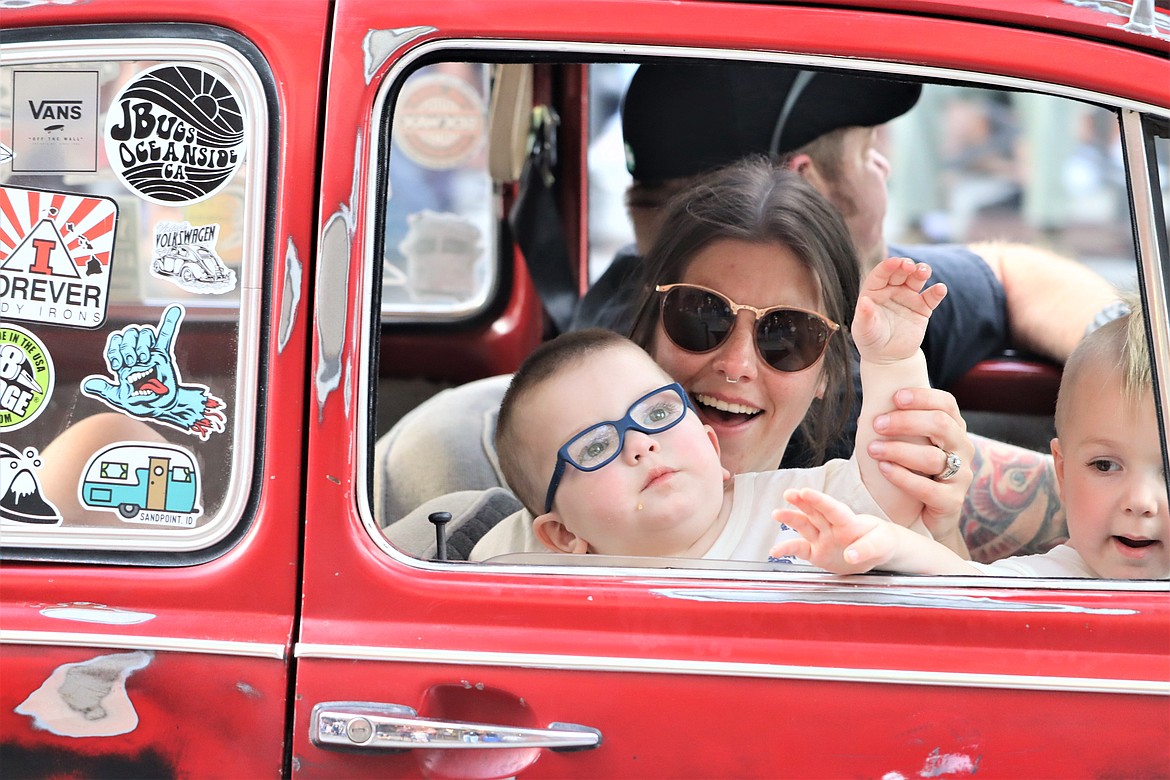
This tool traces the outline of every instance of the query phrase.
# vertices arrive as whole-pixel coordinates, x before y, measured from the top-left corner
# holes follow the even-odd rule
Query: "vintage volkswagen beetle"
[[[0,62],[0,340],[7,347],[0,427],[6,448],[0,574],[0,759],[8,776],[881,777],[1170,775],[1170,609],[1166,583],[826,575],[757,565],[568,559],[476,564],[442,561],[387,537],[378,442],[422,399],[443,388],[508,372],[553,329],[541,303],[540,257],[523,257],[508,219],[538,115],[570,273],[579,290],[622,239],[597,187],[622,163],[589,154],[620,91],[605,80],[646,60],[723,58],[880,73],[927,82],[1003,109],[1016,96],[1048,96],[1085,122],[1080,153],[1107,159],[1062,169],[1078,187],[1062,196],[1075,213],[1064,225],[1145,299],[1157,377],[1170,367],[1166,231],[1170,50],[1166,7],[1150,2],[943,0],[821,4],[622,0],[361,3],[350,0],[175,4],[100,0],[79,4],[4,1]],[[1011,362],[986,367],[965,408],[1050,414],[1053,368]],[[232,274],[229,284],[189,289],[150,269],[163,246],[215,252]],[[1022,196],[1021,184],[985,176],[951,192],[947,219],[972,220]],[[156,473],[134,518],[85,498],[84,476],[127,483]],[[197,502],[173,503],[166,491],[185,481],[200,486]],[[110,356],[131,338],[143,340],[150,358]],[[416,461],[449,470],[439,449],[411,451]],[[1040,142],[1071,137],[1058,118]],[[1162,420],[1170,408],[1164,379],[1156,387]],[[127,381],[140,391],[132,404],[113,389]]]

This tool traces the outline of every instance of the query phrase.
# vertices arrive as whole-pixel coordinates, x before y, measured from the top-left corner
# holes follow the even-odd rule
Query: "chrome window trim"
[[[419,58],[445,51],[510,51],[556,54],[575,61],[602,54],[631,60],[650,57],[671,58],[724,59],[864,71],[956,82],[968,82],[973,86],[1029,90],[1099,105],[1124,113],[1149,114],[1170,119],[1170,108],[1084,89],[1030,79],[931,66],[844,57],[730,49],[513,39],[501,40],[449,39],[426,42],[404,54],[386,71],[370,119],[378,118],[389,87]],[[425,571],[442,571],[450,565],[416,558],[394,548],[382,533],[371,505],[373,440],[369,395],[377,380],[370,372],[372,295],[366,293],[360,301],[361,340],[358,361],[357,434],[359,438],[355,460],[358,516],[374,544],[397,562]],[[1046,579],[981,576],[976,583],[964,578],[945,577],[913,578],[901,575],[875,575],[866,583],[883,587],[891,584],[993,588],[1093,591],[1170,591],[1170,582],[1145,581]],[[475,571],[491,573],[563,575],[574,570],[589,576],[648,577],[653,569],[583,565],[583,570],[564,565],[544,566],[479,563]],[[765,564],[749,564],[749,569],[671,569],[669,576],[676,579],[725,579],[778,582],[774,569]],[[372,250],[374,206],[371,196],[365,205],[365,247],[362,272],[364,289],[372,292],[373,264]],[[366,193],[377,192],[376,141],[366,142],[370,163],[366,173]],[[815,572],[785,572],[783,582],[826,582],[832,575]],[[1160,370],[1170,358],[1165,343],[1156,355]],[[1164,409],[1170,411],[1170,390],[1162,387]]]
[[[727,677],[978,688],[1163,696],[1170,696],[1170,682],[1162,680],[1139,680],[1080,677],[976,673],[972,672],[807,666],[799,665],[661,658],[612,657],[512,652],[500,652],[310,643],[296,643],[292,655],[298,659],[361,661],[438,665],[505,667],[576,672],[580,671]]]
[[[186,38],[146,37],[89,39],[77,38],[0,45],[0,66],[146,60],[167,63],[212,64],[230,74],[245,110],[248,176],[242,220],[242,258],[238,276],[239,308],[235,392],[226,412],[233,419],[232,465],[223,503],[214,519],[194,529],[135,527],[123,529],[59,527],[45,530],[3,527],[3,547],[17,550],[22,548],[177,553],[197,551],[211,547],[234,531],[244,518],[254,478],[258,385],[262,307],[270,121],[263,79],[242,53],[223,43]]]

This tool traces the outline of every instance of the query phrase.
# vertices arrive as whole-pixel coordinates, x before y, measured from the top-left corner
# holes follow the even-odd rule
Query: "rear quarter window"
[[[8,554],[19,556],[47,550],[188,551],[210,547],[233,531],[242,519],[253,463],[269,118],[262,77],[238,38],[216,30],[185,31],[122,28],[67,41],[49,31],[7,32],[0,53],[0,489],[0,539]]]

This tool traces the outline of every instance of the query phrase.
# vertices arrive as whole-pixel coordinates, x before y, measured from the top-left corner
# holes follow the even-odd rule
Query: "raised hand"
[[[837,574],[853,574],[867,571],[886,562],[893,552],[896,540],[894,529],[905,530],[894,524],[872,515],[857,514],[844,504],[819,491],[809,488],[785,490],[784,498],[796,508],[773,510],[773,518],[797,531],[803,538],[780,541],[771,551],[771,557],[796,556],[818,567]]]
[[[924,263],[917,263],[905,258],[888,258],[877,265],[864,279],[852,326],[852,335],[863,359],[875,363],[891,363],[911,357],[920,346],[931,314],[946,295],[946,285],[938,284],[922,289],[931,274],[931,268]]]

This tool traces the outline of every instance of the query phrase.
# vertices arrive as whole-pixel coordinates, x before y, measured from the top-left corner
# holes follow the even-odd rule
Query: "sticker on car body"
[[[182,289],[192,293],[211,294],[230,292],[236,286],[236,273],[226,265],[216,250],[220,229],[220,224],[194,226],[185,222],[162,222],[155,225],[152,257],[150,270],[153,277],[172,281]]]
[[[207,385],[183,382],[174,354],[174,343],[185,313],[183,306],[171,305],[166,308],[158,325],[129,325],[108,335],[104,358],[112,377],[89,375],[80,385],[83,393],[102,401],[114,409],[136,418],[163,424],[206,440],[214,433],[221,433],[225,427],[225,401],[211,393]]]
[[[52,359],[44,344],[30,331],[12,324],[0,324],[0,431],[7,433],[28,425],[42,413],[53,394],[55,377]]]
[[[105,144],[110,167],[125,186],[143,199],[166,207],[199,203],[220,191],[228,184],[245,158],[244,114],[240,100],[229,83],[210,70],[199,66],[167,64],[148,68],[126,83],[111,103],[106,119]]]
[[[28,189],[3,185],[0,189],[0,318],[11,320],[89,329],[99,328],[106,320],[118,209],[116,201],[107,197]]]
[[[201,479],[198,464],[193,455],[180,447],[148,442],[121,442],[96,452],[87,462],[78,485],[78,498],[85,507],[117,513],[125,522],[176,527],[193,528],[202,513],[200,502]]]
[[[38,451],[32,447],[20,452],[5,444],[0,444],[0,525],[29,526],[58,526],[63,522],[59,509],[44,497],[36,472],[42,466]]]
[[[12,125],[13,131],[12,148],[20,152],[19,158],[13,161],[13,172],[40,174],[73,172],[94,173],[98,168],[99,71],[95,70],[15,70],[12,75],[13,106]]]

